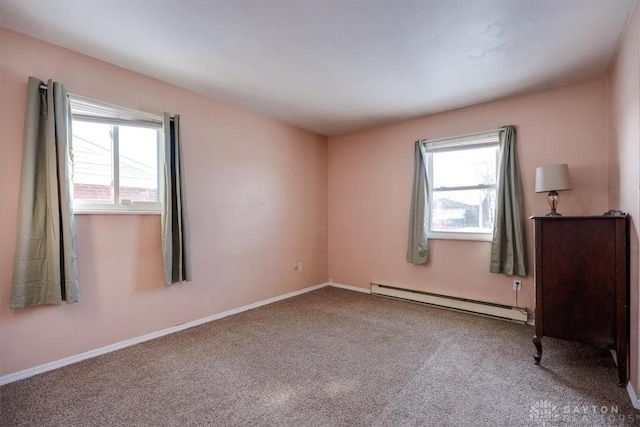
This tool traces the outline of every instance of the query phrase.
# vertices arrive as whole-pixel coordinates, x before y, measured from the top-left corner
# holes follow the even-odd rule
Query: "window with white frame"
[[[490,132],[425,142],[425,147],[429,188],[429,221],[428,235],[433,238],[480,240],[491,240],[496,210],[496,202],[497,172],[499,160],[499,131]]]
[[[162,136],[162,121],[160,117],[145,113],[72,95],[70,95],[72,118],[73,189],[74,211],[78,213],[160,213],[160,161]]]

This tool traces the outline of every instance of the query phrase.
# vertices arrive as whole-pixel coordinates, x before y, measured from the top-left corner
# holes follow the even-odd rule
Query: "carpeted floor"
[[[562,426],[640,425],[640,412],[632,407],[626,390],[617,386],[617,371],[608,351],[544,337],[544,353],[541,366],[533,365],[532,327],[333,288],[326,288],[0,387],[0,426],[112,426],[119,425],[190,426],[194,425],[239,426]]]

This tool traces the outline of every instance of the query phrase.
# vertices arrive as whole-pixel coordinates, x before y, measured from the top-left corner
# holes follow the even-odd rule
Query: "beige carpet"
[[[333,288],[325,288],[300,296],[0,387],[0,426],[101,426],[124,425],[184,426],[201,425],[230,426],[567,426],[640,425],[640,411],[633,409],[625,389],[618,387],[616,370],[608,351],[544,337],[542,366],[533,365],[532,327]]]

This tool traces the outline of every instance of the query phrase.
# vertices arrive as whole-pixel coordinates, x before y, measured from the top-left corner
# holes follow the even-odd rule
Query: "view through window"
[[[441,144],[427,142],[430,201],[429,233],[432,237],[469,238],[492,234],[496,207],[496,185],[499,150],[498,133],[480,134],[477,138],[464,137],[459,140],[452,138]]]
[[[161,138],[161,125],[157,123],[140,123],[133,120],[124,120],[116,111],[111,114],[102,114],[96,117],[88,115],[74,114],[72,123],[73,183],[74,208],[79,211],[156,211],[160,210],[159,150]]]

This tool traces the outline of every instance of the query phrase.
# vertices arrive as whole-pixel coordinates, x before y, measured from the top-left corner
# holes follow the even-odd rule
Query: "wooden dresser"
[[[628,379],[629,280],[629,229],[628,218],[625,214],[618,216],[532,216],[535,226],[535,282],[536,290],[535,333],[533,340],[537,351],[534,355],[535,363],[539,365],[542,355],[542,337],[546,336],[609,348],[616,351],[620,386],[625,386]]]

